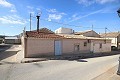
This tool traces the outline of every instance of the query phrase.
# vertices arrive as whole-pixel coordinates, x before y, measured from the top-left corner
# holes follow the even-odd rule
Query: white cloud
[[[102,4],[114,2],[118,2],[120,0],[96,0],[96,2]]]
[[[59,20],[65,15],[67,14],[63,12],[59,12],[55,9],[46,9],[46,10],[48,13],[48,19],[49,21],[54,20]]]
[[[20,17],[16,15],[11,15],[13,16],[6,16],[0,17],[0,22],[4,24],[18,24],[23,25],[27,22],[25,20]]]
[[[16,6],[13,6],[10,11],[10,12],[14,13],[17,12],[17,11],[15,7]]]
[[[10,3],[5,0],[0,0],[0,5],[4,7],[11,8],[10,11],[11,12],[17,12],[15,5]]]
[[[41,9],[40,8],[36,8],[36,10],[41,11]]]
[[[94,0],[76,0],[78,3],[83,5],[88,6],[94,3],[96,1]]]
[[[102,9],[100,10],[98,10],[85,15],[81,16],[76,15],[76,12],[74,15],[73,13],[72,20],[68,21],[71,22],[84,18],[94,14],[100,13],[104,10]]]
[[[32,10],[34,8],[31,6],[27,6],[27,8]]]
[[[52,19],[55,20],[60,20],[62,17],[62,15],[58,14],[59,15],[55,14],[49,14],[48,20],[51,21]]]
[[[76,13],[72,15],[72,19],[73,18],[77,17],[78,13]]]
[[[0,0],[0,5],[4,7],[12,7],[14,5],[10,3],[5,0]]]
[[[34,9],[35,8],[31,6],[27,6],[28,10],[28,13],[31,13],[34,17],[35,14]]]
[[[111,13],[115,13],[117,11],[115,11],[118,6],[114,6],[116,7],[108,7],[98,10],[91,12],[85,15],[81,15],[80,13],[76,13],[72,15],[73,16],[69,18],[69,22],[71,22],[82,19],[83,18],[96,14],[101,13],[99,14]]]
[[[16,9],[11,9],[10,12],[17,12]]]
[[[47,12],[57,14],[66,15],[66,13],[57,11],[56,9],[46,9]]]
[[[55,9],[47,9],[47,11],[52,13],[56,13],[58,11]]]
[[[87,6],[91,5],[95,3],[99,4],[112,3],[120,2],[119,0],[76,0],[78,3],[83,5]]]

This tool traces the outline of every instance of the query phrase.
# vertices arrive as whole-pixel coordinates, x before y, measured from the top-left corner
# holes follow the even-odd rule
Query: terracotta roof
[[[88,31],[76,32],[75,34],[77,35],[81,35],[92,31],[94,30],[86,30]]]
[[[105,37],[112,37],[110,38],[114,37],[118,37],[116,36],[120,35],[120,33],[118,32],[113,32],[109,33],[104,34],[106,33],[104,33],[99,36],[103,37],[107,36]]]
[[[73,35],[69,34],[71,35],[67,34],[60,34],[60,35],[65,37],[65,38],[69,39],[73,38],[71,39],[85,39],[98,40],[112,40],[110,39],[101,38],[93,37],[88,37],[80,35]]]
[[[50,30],[46,28],[42,28],[44,29],[40,29],[38,33],[36,30],[32,31],[26,31],[26,37],[40,38],[47,38],[56,39],[57,38],[58,39],[65,38],[65,37],[58,35],[57,35],[53,32]]]
[[[54,33],[54,32],[46,28],[41,28],[40,30],[39,28],[39,32],[44,33]],[[37,30],[32,30],[36,32]]]

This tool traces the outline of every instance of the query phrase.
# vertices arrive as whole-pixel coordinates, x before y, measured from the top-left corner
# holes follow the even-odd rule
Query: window
[[[100,43],[100,48],[102,48],[102,43]]]
[[[84,42],[84,46],[87,46],[87,42]]]
[[[79,51],[79,44],[75,44],[74,46],[74,50],[77,51]]]
[[[88,39],[88,43],[90,43],[92,41]]]
[[[106,44],[106,40],[104,40],[105,45]]]

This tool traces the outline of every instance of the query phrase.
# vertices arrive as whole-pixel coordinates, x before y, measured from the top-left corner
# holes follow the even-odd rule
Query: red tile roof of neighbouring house
[[[46,28],[41,28],[40,30],[39,28],[39,32],[44,33],[54,33],[54,32]],[[37,30],[32,30],[36,32]]]
[[[39,32],[36,31],[38,30],[30,31],[26,31],[26,37],[40,38],[46,38],[49,39],[47,38],[54,39],[60,39],[65,38],[65,37],[58,35],[57,35],[53,32],[50,30],[46,28],[43,28],[39,30]]]
[[[120,33],[118,32],[111,32],[109,33],[104,34],[106,33],[104,33],[99,36],[104,37],[108,37],[113,38],[118,36],[119,34],[120,36]]]

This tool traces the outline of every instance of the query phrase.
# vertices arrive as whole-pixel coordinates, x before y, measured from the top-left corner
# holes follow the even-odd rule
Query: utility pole
[[[31,30],[31,17],[32,17],[30,12],[30,32]]]
[[[105,27],[105,42],[106,44],[106,39],[107,27]]]

